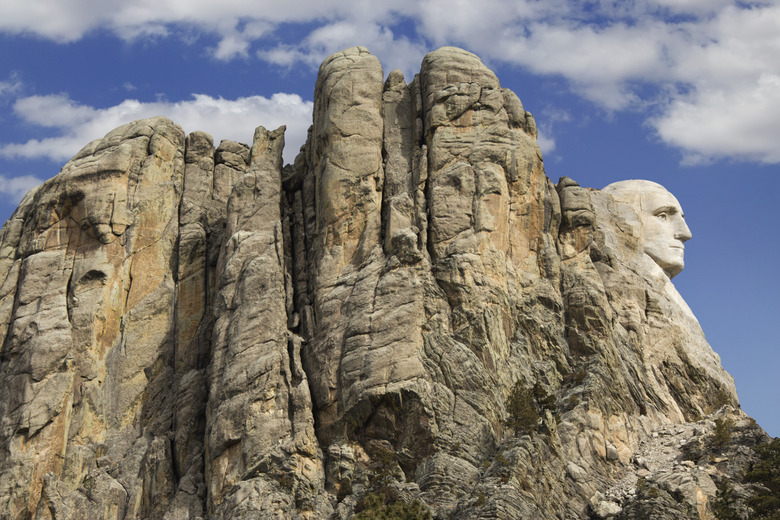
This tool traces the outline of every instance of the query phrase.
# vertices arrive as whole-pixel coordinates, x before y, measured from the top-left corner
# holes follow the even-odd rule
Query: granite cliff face
[[[475,55],[450,47],[428,54],[411,83],[395,70],[385,79],[379,60],[362,48],[351,48],[328,58],[319,69],[310,137],[293,165],[282,166],[283,130],[257,129],[251,146],[225,141],[217,147],[205,132],[188,134],[164,117],[130,123],[87,145],[56,176],[28,194],[1,232],[0,260],[0,517],[6,519],[344,518],[407,505],[436,518],[711,518],[717,482],[731,482],[766,435],[739,410],[733,383],[666,274],[644,253],[638,215],[607,192],[583,188],[565,177],[556,186],[546,177],[532,115]],[[707,444],[726,419],[735,434],[717,449],[742,456],[707,457]],[[523,406],[534,411],[525,423],[515,415]]]

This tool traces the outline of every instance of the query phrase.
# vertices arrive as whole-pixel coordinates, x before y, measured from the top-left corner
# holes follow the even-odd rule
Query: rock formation
[[[149,519],[336,518],[406,507],[433,518],[711,518],[717,483],[731,482],[766,435],[739,410],[734,386],[669,277],[679,271],[648,254],[646,217],[613,189],[589,190],[565,177],[555,186],[545,174],[533,116],[475,55],[450,47],[426,55],[419,74],[408,84],[398,70],[385,77],[378,60],[361,47],[331,55],[319,69],[310,137],[293,165],[282,166],[283,130],[257,129],[251,147],[224,140],[217,148],[205,132],[188,134],[165,118],[128,123],[86,146],[57,175],[27,195],[0,235],[0,519]],[[707,456],[707,442],[727,419],[735,435],[717,449],[744,454],[737,462]]]

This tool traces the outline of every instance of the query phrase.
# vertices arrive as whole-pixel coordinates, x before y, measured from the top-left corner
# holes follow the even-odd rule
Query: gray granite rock
[[[738,410],[734,384],[670,279],[682,270],[682,243],[691,238],[678,201],[662,188],[636,181],[595,191],[564,176],[555,186],[545,173],[533,116],[474,54],[448,46],[427,55],[414,79],[393,70],[384,81],[381,65],[364,47],[356,47],[331,55],[319,68],[310,137],[293,165],[282,166],[283,129],[257,128],[251,146],[184,131],[163,117],[129,123],[84,147],[56,176],[28,194],[0,234],[0,518],[234,519],[245,518],[347,518],[359,512],[427,510],[434,518],[694,518],[709,519],[719,486],[733,485],[744,498],[752,492],[740,480],[766,435]],[[729,418],[736,434],[715,453],[707,450],[719,421]]]

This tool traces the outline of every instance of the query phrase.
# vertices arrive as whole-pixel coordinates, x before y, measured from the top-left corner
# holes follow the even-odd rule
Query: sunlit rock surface
[[[656,259],[653,239],[663,236],[626,197],[582,187],[564,176],[556,185],[546,176],[532,115],[474,54],[444,47],[424,57],[419,75],[407,80],[396,70],[385,77],[378,59],[358,46],[330,56],[319,69],[310,137],[293,165],[282,166],[283,130],[257,128],[251,146],[225,141],[216,146],[205,132],[189,134],[163,117],[130,123],[87,145],[56,176],[28,194],[1,232],[0,268],[0,518],[223,519],[256,518],[346,518],[383,500],[386,507],[421,506],[437,518],[711,518],[717,483],[731,482],[767,435],[739,411],[734,385],[670,279],[683,267]],[[737,431],[715,454],[742,453],[740,463],[724,464],[705,449],[716,428],[715,418]],[[518,427],[509,395],[522,384],[539,419]]]

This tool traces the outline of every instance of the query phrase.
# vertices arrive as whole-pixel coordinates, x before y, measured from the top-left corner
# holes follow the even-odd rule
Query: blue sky
[[[254,127],[288,125],[285,159],[291,163],[311,121],[312,96],[317,68],[323,57],[349,46],[364,45],[381,59],[386,73],[399,67],[410,80],[425,53],[443,45],[458,45],[478,54],[536,117],[547,173],[554,180],[567,175],[585,186],[600,187],[620,179],[643,178],[664,184],[682,203],[694,238],[686,246],[686,268],[674,282],[697,316],[709,340],[736,381],[742,405],[772,436],[780,436],[780,343],[775,325],[780,321],[777,212],[780,193],[780,3],[773,1],[739,2],[728,0],[481,0],[397,0],[393,2],[325,0],[275,2],[250,0],[0,0],[0,221],[7,219],[26,190],[57,173],[66,160],[87,143],[128,120],[166,114],[188,131],[206,130],[216,138],[250,142]]]

